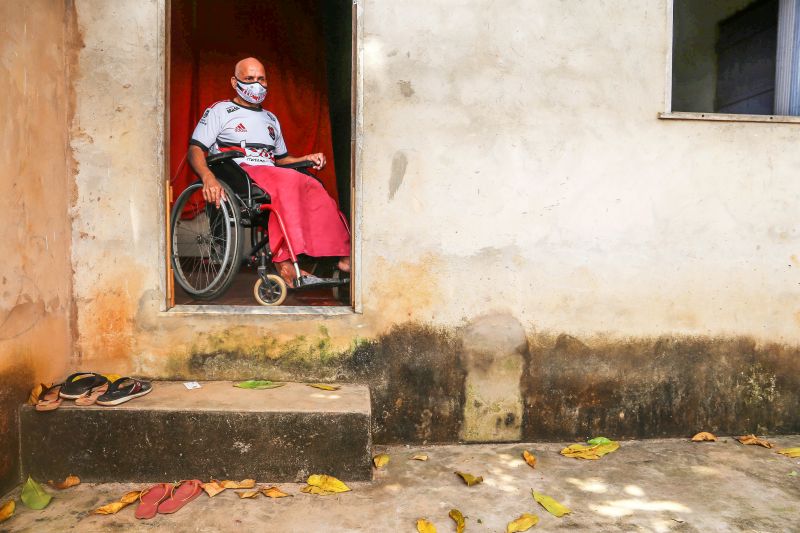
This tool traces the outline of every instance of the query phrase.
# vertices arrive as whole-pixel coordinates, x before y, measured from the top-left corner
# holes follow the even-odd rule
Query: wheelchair
[[[259,305],[278,306],[286,300],[289,288],[273,265],[267,230],[270,213],[274,214],[295,270],[294,290],[331,288],[337,300],[349,284],[350,278],[335,269],[331,278],[319,278],[315,276],[313,281],[302,275],[298,260],[289,241],[281,215],[272,207],[269,195],[255,184],[244,170],[233,160],[242,156],[241,152],[234,150],[208,156],[205,161],[222,186],[226,197],[218,206],[204,202],[202,194],[202,182],[198,180],[187,187],[176,199],[171,214],[171,260],[175,281],[192,297],[198,300],[213,300],[222,296],[230,287],[242,266],[257,267],[258,277],[253,288],[253,294]],[[292,169],[317,179],[308,169],[313,166],[313,162],[304,161],[280,166]],[[250,229],[250,252],[243,254],[246,228]]]

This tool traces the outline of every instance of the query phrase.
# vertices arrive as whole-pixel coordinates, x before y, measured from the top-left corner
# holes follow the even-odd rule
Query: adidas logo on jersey
[[[247,132],[247,130],[243,124],[241,123],[239,123],[235,128],[235,132]]]

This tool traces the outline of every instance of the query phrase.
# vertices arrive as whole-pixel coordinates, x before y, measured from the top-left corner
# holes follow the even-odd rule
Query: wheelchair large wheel
[[[171,215],[172,265],[176,282],[194,298],[202,300],[211,300],[220,296],[228,289],[240,268],[244,236],[238,201],[232,191],[226,184],[221,182],[226,197],[218,207],[205,203],[202,194],[202,183],[198,181],[189,186],[176,200]]]
[[[277,306],[282,304],[285,300],[288,293],[288,289],[285,281],[278,275],[270,274],[266,276],[267,284],[259,277],[254,286],[253,292],[256,299],[261,305],[270,306]]]

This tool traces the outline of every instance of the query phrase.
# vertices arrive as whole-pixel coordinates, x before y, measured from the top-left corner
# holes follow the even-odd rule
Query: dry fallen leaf
[[[140,497],[141,491],[130,491],[121,497],[120,502],[127,504],[135,503]]]
[[[390,457],[388,454],[379,454],[373,457],[373,462],[376,468],[380,469],[384,466],[389,463]]]
[[[436,533],[437,531],[434,525],[428,520],[420,517],[417,521],[416,525],[418,533]]]
[[[410,458],[413,460],[423,461],[427,461],[429,457],[425,454],[417,454],[413,456]]]
[[[315,474],[308,477],[307,481],[308,485],[318,487],[324,491],[337,493],[346,492],[351,490],[345,483],[332,476]]]
[[[517,533],[526,531],[538,523],[539,519],[538,516],[526,513],[508,524],[506,529],[506,533]]]
[[[327,391],[333,391],[338,390],[342,387],[339,385],[333,385],[321,383],[312,383],[314,384],[309,384],[309,386],[315,388]]]
[[[93,513],[104,515],[115,514],[132,503],[136,502],[139,498],[141,491],[131,491],[122,496],[119,501],[110,503],[95,510]]]
[[[463,479],[467,486],[473,486],[483,482],[483,477],[477,477],[468,473],[465,473],[456,471],[455,473]]]
[[[526,463],[533,468],[535,468],[536,462],[536,457],[531,453],[527,450],[524,450],[522,454],[523,457]]]
[[[331,495],[336,493],[334,492],[325,490],[317,486],[307,485],[299,490],[303,493],[321,495],[325,496],[326,495]]]
[[[274,486],[267,488],[262,488],[261,491],[265,496],[272,498],[279,498],[291,496],[288,494],[283,492],[279,489]]]
[[[463,514],[457,509],[451,509],[449,512],[449,517],[455,521],[456,525],[456,533],[463,533],[465,529],[465,520]]]
[[[10,500],[3,504],[0,508],[0,523],[4,522],[11,517],[14,513],[16,504],[14,500]]]
[[[752,434],[743,436],[737,437],[736,438],[739,442],[745,445],[758,445],[767,448],[773,448],[773,444],[764,439],[761,439]]]
[[[222,481],[221,486],[225,489],[249,489],[255,487],[255,479],[245,479],[241,481],[237,481],[227,480]]]
[[[58,483],[54,483],[53,480],[48,481],[48,484],[57,489],[63,490],[80,484],[80,479],[76,476],[70,475],[62,482]]]
[[[532,491],[531,491],[534,499],[551,514],[557,517],[561,517],[571,512],[571,510],[551,497]]]
[[[208,483],[202,484],[202,488],[206,491],[209,497],[213,497],[226,489],[222,486],[219,481],[213,480]]]
[[[238,491],[240,492],[236,492],[240,499],[251,498],[256,498],[260,493],[260,491]]]
[[[711,433],[707,432],[700,432],[693,436],[691,440],[694,442],[713,442],[717,440],[715,436]]]
[[[620,447],[618,442],[613,441],[610,443],[591,446],[588,446],[580,444],[574,444],[563,449],[560,452],[563,456],[582,459],[596,460],[607,454],[617,450]]]
[[[787,456],[791,458],[800,458],[800,447],[795,447],[793,448],[787,448],[779,450],[776,453],[782,454]]]

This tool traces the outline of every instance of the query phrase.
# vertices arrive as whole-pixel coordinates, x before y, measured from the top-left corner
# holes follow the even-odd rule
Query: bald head
[[[237,62],[233,75],[243,81],[255,81],[259,77],[265,77],[265,69],[262,63],[257,59],[252,57],[248,57]],[[244,80],[248,76],[253,76],[253,80]]]

